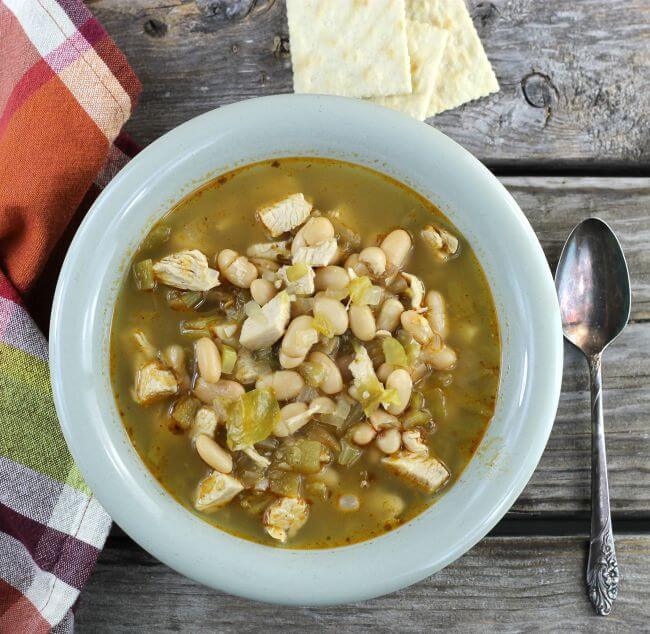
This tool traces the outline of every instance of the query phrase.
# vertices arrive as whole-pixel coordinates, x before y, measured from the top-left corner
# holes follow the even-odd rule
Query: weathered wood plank
[[[587,178],[565,177],[517,177],[500,179],[517,201],[533,227],[543,247],[552,269],[556,266],[563,245],[573,227],[582,220],[590,216],[597,216],[609,223],[619,237],[627,259],[633,286],[632,320],[650,319],[650,252],[647,246],[650,242],[650,178]]]
[[[633,286],[633,319],[642,321],[650,318],[650,256],[646,245],[650,240],[650,179],[536,178],[504,178],[503,182],[518,202],[536,231],[553,270],[564,242],[574,225],[589,215],[597,215],[610,223],[620,239],[628,259]],[[650,514],[650,470],[647,457],[650,453],[650,395],[647,389],[650,371],[650,323],[632,323],[604,356],[605,414],[612,508],[614,514],[634,516]],[[580,354],[567,344],[562,394],[556,422],[546,450],[532,479],[513,508],[512,513],[536,514],[541,513],[588,513],[590,504],[590,414],[588,378],[586,366]]]
[[[641,168],[650,166],[650,143],[645,119],[650,109],[650,47],[650,5],[644,0],[585,0],[568,4],[560,1],[533,2],[529,0],[468,1],[480,35],[502,86],[500,94],[443,114],[430,121],[484,160],[522,167],[522,161],[553,166],[583,163]],[[215,107],[251,97],[292,91],[292,80],[284,2],[273,0],[88,0],[88,4],[126,54],[144,85],[142,100],[127,129],[144,145],[181,122]]]
[[[650,536],[625,535],[617,538],[617,550],[623,581],[619,598],[611,615],[606,619],[595,616],[586,597],[583,580],[586,549],[585,539],[578,537],[488,537],[458,561],[432,577],[409,588],[379,599],[343,606],[323,608],[289,608],[256,603],[219,593],[194,583],[161,564],[127,539],[110,540],[82,597],[77,615],[77,628],[80,633],[148,631],[236,632],[330,631],[345,632],[380,631],[420,631],[481,632],[497,630],[501,632],[647,632],[650,603]]]

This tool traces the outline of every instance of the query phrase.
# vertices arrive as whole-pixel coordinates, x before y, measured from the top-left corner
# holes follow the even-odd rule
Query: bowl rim
[[[551,273],[538,240],[520,208],[496,177],[465,149],[435,129],[396,112],[363,101],[320,95],[279,95],[243,101],[205,113],[164,134],[131,160],[101,193],[85,217],[72,242],[60,274],[52,309],[49,349],[52,387],[56,409],[69,448],[84,478],[109,513],[134,540],[167,565],[206,585],[252,599],[289,604],[332,604],[369,598],[390,592],[420,580],[448,565],[486,535],[508,510],[528,482],[544,451],[556,414],[561,384],[563,348],[559,310]],[[546,365],[543,374],[545,398],[535,402],[536,424],[532,446],[498,501],[443,554],[421,556],[402,565],[396,557],[394,569],[388,573],[380,566],[371,570],[363,587],[353,586],[332,569],[332,565],[348,566],[340,553],[346,553],[346,559],[365,561],[369,569],[367,551],[371,544],[374,553],[396,552],[405,547],[396,536],[404,527],[365,542],[335,549],[299,550],[269,548],[225,533],[194,517],[182,519],[163,498],[155,499],[137,489],[143,516],[135,517],[128,484],[137,486],[135,474],[126,474],[119,462],[120,449],[113,447],[91,448],[92,456],[88,455],[90,433],[98,443],[106,440],[98,421],[81,435],[83,401],[74,398],[77,385],[90,379],[72,364],[66,346],[78,335],[65,325],[75,321],[68,301],[75,296],[75,273],[81,265],[84,249],[111,210],[113,198],[134,200],[140,194],[137,183],[146,181],[157,163],[157,155],[178,152],[186,156],[194,151],[190,140],[238,120],[288,111],[296,116],[301,113],[328,118],[328,113],[355,118],[360,126],[385,125],[393,134],[392,126],[409,139],[429,139],[432,148],[444,149],[445,160],[457,163],[497,197],[514,230],[525,243],[530,256],[526,275],[537,281],[535,290],[540,296],[539,317],[548,321],[548,327],[536,344]],[[230,567],[228,571],[205,571],[206,546],[198,543],[170,546],[167,528],[152,528],[152,520],[160,520],[162,509],[174,515],[174,522],[192,527],[199,537],[194,541],[218,544],[246,559],[248,566],[259,559],[265,567],[280,566],[293,568],[274,585],[269,577],[261,584],[226,552],[218,554]],[[290,574],[306,575],[311,565],[320,572],[293,584]],[[85,318],[94,319],[99,306],[85,305]],[[211,539],[199,524],[220,535]],[[318,587],[324,577],[331,582],[331,587]],[[227,577],[231,569],[238,569],[239,578]]]

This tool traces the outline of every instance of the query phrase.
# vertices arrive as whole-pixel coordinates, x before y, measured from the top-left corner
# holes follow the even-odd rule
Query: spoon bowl
[[[630,279],[627,265],[619,241],[608,225],[598,218],[590,218],[577,225],[569,237],[560,256],[555,279],[565,337],[588,356],[602,352],[621,332],[629,320],[631,301]]]

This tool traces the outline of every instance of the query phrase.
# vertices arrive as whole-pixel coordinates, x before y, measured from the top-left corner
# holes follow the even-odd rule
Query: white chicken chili
[[[433,205],[402,184],[366,168],[333,160],[297,158],[254,164],[223,175],[181,201],[151,231],[135,255],[115,308],[111,341],[112,381],[119,409],[132,442],[153,474],[180,503],[221,529],[258,542],[306,549],[339,546],[367,539],[397,527],[422,511],[455,482],[475,451],[495,410],[500,370],[500,343],[494,304],[484,275],[467,241]]]

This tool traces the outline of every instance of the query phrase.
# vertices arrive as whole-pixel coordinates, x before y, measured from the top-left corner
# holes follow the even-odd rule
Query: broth
[[[329,500],[304,494],[309,503],[309,520],[286,544],[295,548],[324,548],[362,541],[390,530],[419,514],[455,483],[474,453],[494,413],[500,373],[500,345],[496,312],[487,281],[470,245],[435,206],[404,185],[367,168],[333,160],[294,158],[256,163],[225,174],[183,199],[163,218],[150,235],[165,236],[160,227],[170,228],[167,241],[145,240],[132,262],[149,258],[155,261],[181,249],[198,249],[207,255],[212,267],[216,253],[225,247],[245,254],[248,245],[270,241],[266,230],[255,218],[255,210],[299,191],[320,211],[339,210],[339,220],[362,237],[362,247],[375,245],[379,237],[400,226],[414,236],[414,247],[405,270],[419,277],[428,289],[437,289],[445,299],[448,333],[445,342],[457,352],[457,365],[450,371],[431,371],[415,385],[432,416],[425,443],[451,474],[446,485],[431,494],[388,472],[380,460],[382,453],[372,444],[351,467],[329,467],[339,485],[331,486]],[[210,513],[197,511],[193,503],[197,484],[210,471],[185,434],[170,424],[170,397],[143,407],[132,398],[134,375],[143,359],[133,343],[132,330],[141,329],[157,350],[179,342],[190,356],[195,336],[179,334],[179,322],[216,313],[209,301],[189,312],[173,311],[166,298],[167,287],[159,284],[154,291],[138,291],[130,274],[123,282],[114,313],[111,340],[112,383],[118,407],[131,440],[148,468],[176,500],[206,521],[233,534],[269,545],[279,545],[264,529],[259,514],[253,516],[240,505],[241,494],[227,505]],[[444,262],[437,261],[417,237],[422,227],[432,222],[451,231],[459,239],[458,253]],[[339,507],[341,494],[355,494],[360,502],[359,510],[343,512]],[[235,470],[246,459],[235,456]],[[396,499],[404,509],[395,514]]]

